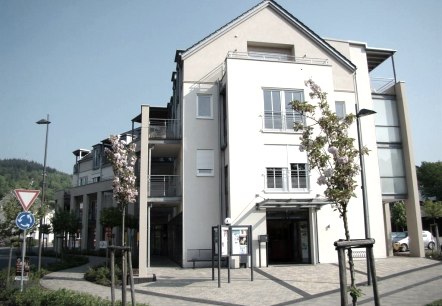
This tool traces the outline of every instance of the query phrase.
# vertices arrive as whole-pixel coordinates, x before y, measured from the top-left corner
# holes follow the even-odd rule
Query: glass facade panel
[[[406,182],[405,178],[398,177],[394,178],[389,178],[383,177],[382,179],[381,177],[381,182],[382,194],[385,195],[403,195],[407,194],[407,189]]]
[[[391,143],[389,142],[396,143],[400,143],[401,141],[400,127],[391,127],[377,126],[376,129],[376,134],[377,142],[386,143]]]
[[[375,124],[382,126],[399,126],[399,122],[397,108],[397,101],[390,99],[374,99],[374,109],[377,113],[375,117]]]

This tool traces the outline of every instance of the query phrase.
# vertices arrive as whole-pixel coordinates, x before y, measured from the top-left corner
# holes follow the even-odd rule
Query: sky
[[[172,94],[171,75],[175,68],[174,58],[176,49],[186,49],[260,2],[260,0],[198,0],[175,1],[133,0],[129,1],[111,0],[41,0],[37,1],[17,0],[0,0],[0,159],[17,158],[44,163],[46,125],[36,125],[37,120],[49,118],[47,166],[71,174],[75,160],[73,151],[80,148],[88,149],[108,137],[131,129],[131,120],[140,113],[141,105],[165,106]],[[442,0],[377,0],[365,1],[343,0],[277,0],[277,2],[321,37],[366,42],[368,46],[398,50],[394,56],[397,79],[406,83],[416,166],[424,161],[433,162],[442,160],[442,17]],[[391,64],[385,64],[374,72],[377,77],[393,78]]]

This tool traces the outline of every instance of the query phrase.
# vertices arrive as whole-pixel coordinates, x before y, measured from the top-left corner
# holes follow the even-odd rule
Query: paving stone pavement
[[[135,284],[136,302],[157,306],[182,305],[186,306],[211,305],[235,306],[242,305],[270,305],[274,306],[293,305],[340,305],[339,274],[338,264],[318,264],[316,265],[280,265],[253,269],[253,281],[251,281],[251,269],[231,269],[229,284],[227,269],[221,269],[220,288],[218,286],[217,270],[215,268],[215,280],[212,280],[212,268],[183,269],[175,266],[151,268],[151,273],[156,275],[157,282]],[[442,298],[442,262],[424,258],[396,256],[375,261],[378,288],[381,305],[423,305]],[[83,279],[84,272],[91,266],[103,262],[102,258],[91,257],[88,265],[48,274],[40,282],[45,287],[54,290],[64,288],[93,294],[110,300],[110,288],[90,283]],[[355,262],[356,272],[356,280],[365,294],[358,300],[358,305],[374,305],[372,286],[366,286],[366,260],[359,260]],[[116,298],[121,300],[121,289],[116,289]],[[130,301],[130,290],[127,291],[127,300]]]

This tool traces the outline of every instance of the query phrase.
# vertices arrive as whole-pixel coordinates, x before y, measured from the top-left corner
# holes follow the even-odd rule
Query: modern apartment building
[[[133,119],[132,138],[136,141],[138,154],[139,200],[130,213],[139,217],[139,227],[134,244],[138,248],[140,277],[148,275],[152,256],[167,256],[182,266],[189,267],[195,250],[211,249],[212,226],[222,224],[227,216],[232,219],[232,225],[252,225],[252,251],[256,259],[261,247],[263,264],[296,263],[310,264],[338,262],[333,242],[344,237],[342,221],[323,195],[323,188],[317,184],[318,173],[308,166],[306,153],[299,150],[300,134],[293,131],[293,123],[305,119],[287,105],[294,99],[310,101],[309,92],[303,82],[312,78],[328,95],[328,101],[339,116],[365,109],[376,110],[376,115],[359,118],[361,138],[355,123],[350,132],[357,146],[360,139],[371,152],[364,159],[364,168],[367,211],[364,210],[362,190],[358,189],[349,206],[349,225],[352,238],[365,238],[367,234],[376,240],[374,252],[376,258],[391,256],[389,201],[405,200],[407,208],[408,228],[412,243],[409,248],[414,256],[423,256],[419,204],[404,82],[397,82],[394,72],[392,82],[382,82],[382,86],[374,86],[370,77],[373,70],[393,59],[394,50],[368,47],[366,43],[322,38],[274,1],[264,1],[187,49],[175,52],[176,71],[172,72],[173,94],[166,108],[141,105],[141,114]],[[103,153],[100,148],[83,157],[91,159],[89,172],[81,171],[75,177],[81,184],[83,175],[93,182],[82,187],[78,182],[71,192],[71,208],[79,203],[96,211],[112,202],[108,199],[111,188],[105,177],[113,174],[106,168],[94,173],[94,157]],[[87,219],[83,213],[83,232],[100,233],[102,240],[104,235],[97,222],[88,230]],[[264,246],[258,242],[259,235],[267,235],[269,241]],[[101,178],[93,181],[94,175]],[[368,222],[365,230],[364,219]]]

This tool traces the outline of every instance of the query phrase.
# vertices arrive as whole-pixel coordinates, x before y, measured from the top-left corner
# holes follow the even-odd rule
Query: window
[[[213,119],[213,117],[212,96],[210,95],[198,95],[197,98],[197,118]]]
[[[267,168],[267,188],[272,189],[282,189],[283,187],[283,177],[282,172],[283,174],[283,168]]]
[[[264,128],[272,130],[293,131],[293,126],[295,122],[303,123],[304,119],[301,114],[293,110],[289,103],[294,100],[304,101],[303,92],[302,90],[289,90],[285,91],[277,90],[264,90]]]
[[[200,150],[197,150],[196,162],[197,168],[197,176],[213,176],[214,174],[214,150],[198,149]]]
[[[336,115],[339,119],[344,119],[346,115],[345,101],[335,101],[335,105]]]
[[[307,179],[308,170],[307,169],[307,164],[303,164],[294,163],[290,164],[291,174],[291,187],[295,189],[305,188],[309,187],[307,185],[308,180]]]
[[[82,176],[84,177],[80,177],[80,186],[82,186],[88,184],[88,177],[86,176]]]
[[[95,146],[93,150],[93,168],[96,169],[100,167],[101,163],[101,146]]]

